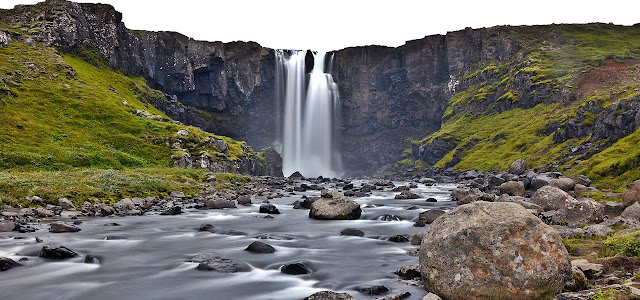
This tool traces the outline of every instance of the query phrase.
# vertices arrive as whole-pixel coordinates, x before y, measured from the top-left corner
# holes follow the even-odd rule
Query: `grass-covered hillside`
[[[0,202],[15,203],[25,196],[38,195],[50,201],[64,196],[78,202],[93,198],[111,200],[127,196],[164,193],[175,189],[188,190],[205,177],[204,170],[173,169],[174,161],[186,155],[191,156],[195,166],[197,159],[204,156],[223,168],[255,154],[241,142],[207,133],[196,128],[175,123],[151,105],[149,100],[165,97],[161,92],[150,89],[142,78],[134,78],[109,68],[89,50],[76,54],[63,53],[53,48],[39,45],[28,45],[20,41],[10,41],[6,47],[0,47],[0,142]],[[188,136],[179,134],[179,130],[187,130]]]
[[[491,60],[467,67],[453,80],[455,89],[443,118],[441,129],[419,141],[414,141],[400,165],[419,167],[453,167],[459,170],[506,170],[515,159],[522,158],[533,168],[559,171],[569,174],[586,174],[603,187],[622,189],[628,183],[640,178],[640,112],[640,26],[627,27],[604,24],[556,25],[512,28],[507,37],[522,44],[522,51],[508,60]],[[439,151],[442,155],[435,157],[427,155]]]

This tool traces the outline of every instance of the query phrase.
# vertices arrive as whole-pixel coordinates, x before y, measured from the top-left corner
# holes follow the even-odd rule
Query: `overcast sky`
[[[371,0],[276,1],[260,0],[232,0],[216,1],[194,0],[84,0],[78,2],[99,2],[111,4],[123,14],[123,19],[128,28],[135,29],[176,31],[199,40],[218,41],[255,41],[266,47],[287,49],[335,50],[347,47],[376,44],[381,45],[398,46],[407,41],[434,34],[443,34],[468,27],[477,28],[499,25],[533,25],[537,24],[602,22],[629,25],[640,23],[640,15],[635,4],[636,0],[610,0],[604,1],[582,0],[539,0],[535,1],[501,0],[478,1],[466,0],[453,1]],[[16,4],[27,4],[41,2],[37,0],[0,0],[0,8],[11,8]]]

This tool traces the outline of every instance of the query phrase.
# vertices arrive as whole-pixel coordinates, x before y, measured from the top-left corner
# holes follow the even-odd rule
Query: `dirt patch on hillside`
[[[605,65],[594,69],[589,72],[588,73],[577,78],[575,82],[578,87],[578,98],[581,99],[597,90],[608,86],[627,83],[625,82],[637,81],[640,75],[640,65],[636,60],[628,59],[621,63],[616,62],[610,59],[606,61]]]

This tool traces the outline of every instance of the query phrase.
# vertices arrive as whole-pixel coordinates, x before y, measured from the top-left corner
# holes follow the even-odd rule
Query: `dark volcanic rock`
[[[183,213],[181,207],[177,206],[172,206],[174,207],[169,208],[160,214],[163,215],[177,215]]]
[[[280,212],[276,207],[275,205],[268,203],[264,203],[260,205],[259,211],[260,213],[275,214],[280,214]]]
[[[100,264],[100,259],[98,257],[91,255],[87,255],[86,257],[85,255],[84,263],[89,264]]]
[[[42,248],[38,256],[47,259],[56,259],[56,260],[72,258],[78,256],[78,254],[66,247],[58,245],[46,245],[42,247]]]
[[[363,287],[358,287],[358,291],[361,293],[369,295],[379,295],[385,293],[389,291],[389,289],[383,285],[377,285],[379,286]]]
[[[364,236],[364,232],[361,230],[354,228],[346,228],[341,231],[341,235],[348,236],[355,236],[362,237]]]
[[[4,257],[0,257],[0,271],[4,272],[12,268],[22,266],[22,265],[16,262],[9,258]]]
[[[391,236],[388,240],[392,242],[400,243],[409,242],[411,237],[408,235],[393,235],[395,236]]]
[[[257,253],[273,253],[277,250],[275,248],[267,244],[257,241],[255,241],[249,245],[245,250],[250,252]]]
[[[49,232],[55,233],[70,232],[77,232],[81,230],[81,229],[76,227],[72,225],[70,225],[60,221],[50,223],[50,227]]]
[[[199,231],[202,231],[214,233],[217,231],[215,227],[213,225],[206,223],[204,224],[203,224],[199,227]]]
[[[232,260],[213,255],[214,254],[200,254],[186,261],[189,262],[199,263],[195,270],[204,271],[216,271],[222,273],[235,273],[241,271],[241,267],[232,261]]]
[[[281,272],[283,273],[291,275],[299,275],[308,274],[309,270],[306,268],[304,264],[300,263],[293,263],[291,264],[287,264],[283,266],[282,265]]]

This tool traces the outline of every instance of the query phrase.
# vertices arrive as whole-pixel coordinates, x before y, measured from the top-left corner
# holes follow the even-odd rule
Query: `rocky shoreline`
[[[411,251],[409,255],[420,256],[420,265],[398,266],[398,277],[418,285],[425,284],[431,293],[424,299],[438,299],[437,293],[445,299],[463,299],[452,296],[459,290],[474,290],[465,299],[485,299],[491,295],[481,293],[483,289],[494,293],[507,288],[511,299],[525,299],[553,295],[558,299],[589,299],[597,293],[618,291],[630,300],[640,297],[638,278],[640,259],[623,255],[599,258],[589,253],[571,260],[561,239],[602,239],[616,235],[629,234],[640,228],[640,182],[634,182],[622,196],[623,202],[601,203],[587,196],[597,191],[586,176],[570,178],[558,173],[536,173],[527,169],[521,161],[515,161],[508,173],[482,173],[471,171],[455,174],[444,172],[432,177],[411,178],[406,185],[397,186],[388,179],[355,180],[322,178],[306,179],[298,173],[288,178],[263,176],[253,177],[247,182],[217,182],[214,174],[209,174],[207,188],[191,198],[178,190],[161,197],[127,198],[111,204],[88,201],[78,208],[66,198],[58,199],[58,205],[46,204],[36,195],[26,197],[36,208],[4,208],[1,213],[0,232],[32,233],[44,223],[49,223],[51,233],[79,231],[77,218],[91,217],[116,217],[148,215],[178,215],[185,209],[232,209],[240,206],[260,203],[259,211],[266,219],[281,212],[268,200],[307,191],[320,191],[320,197],[305,197],[291,204],[294,209],[309,209],[309,218],[321,220],[354,220],[360,218],[361,207],[354,199],[370,196],[372,191],[397,192],[395,199],[414,199],[419,196],[411,191],[419,185],[457,184],[450,197],[459,207],[450,211],[432,209],[415,212],[415,226],[420,227],[432,224],[427,230],[411,235],[390,236],[389,241],[402,243],[409,242],[422,248]],[[517,240],[520,235],[532,249],[530,256],[513,245],[497,249],[491,247]],[[326,291],[309,296],[305,299],[351,299],[349,295]],[[215,258],[197,258],[201,269],[216,270],[222,262]],[[469,244],[460,244],[460,239],[454,239],[449,247],[443,246],[443,235],[467,237]],[[51,249],[44,249],[41,256],[70,254],[59,245]],[[443,225],[465,210],[464,225]],[[21,264],[8,258],[2,258],[1,269],[5,271]],[[516,282],[526,282],[530,285],[542,282],[543,289],[513,289],[523,284]],[[465,254],[455,262],[445,263],[446,268],[434,273],[436,266],[456,257],[450,253]],[[342,235],[362,236],[357,228],[345,228]],[[383,296],[378,299],[404,299],[409,296],[402,293]],[[270,245],[253,245],[247,251],[268,251]],[[494,253],[496,260],[477,261],[487,253]],[[385,294],[383,287],[365,291],[374,295]],[[211,224],[203,224],[200,231],[216,232]],[[555,274],[553,288],[549,288],[550,278],[534,276]],[[484,214],[500,214],[505,216],[476,220]],[[491,280],[477,275],[491,276],[497,272],[502,275]],[[449,278],[443,273],[456,270],[457,263],[458,273]],[[454,294],[448,294],[438,286],[453,290]],[[536,265],[533,271],[523,272],[531,266],[526,263]],[[546,247],[556,249],[553,256]],[[506,231],[497,230],[501,226],[508,226]],[[479,244],[486,248],[478,253]]]

